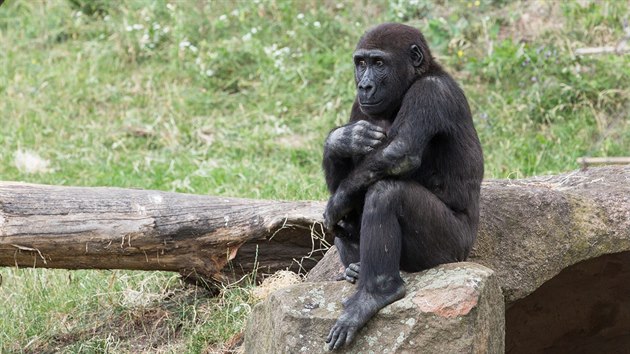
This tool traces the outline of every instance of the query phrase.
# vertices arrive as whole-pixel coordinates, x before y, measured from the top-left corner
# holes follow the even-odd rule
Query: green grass
[[[272,199],[326,199],[326,193],[320,166],[322,141],[329,130],[347,119],[354,94],[351,53],[364,28],[383,21],[404,21],[422,29],[439,61],[456,77],[468,95],[484,150],[487,178],[510,178],[578,169],[577,156],[628,156],[630,144],[630,56],[603,55],[578,58],[573,52],[580,47],[614,45],[624,37],[623,22],[630,17],[625,1],[537,2],[486,1],[450,2],[439,6],[425,0],[325,2],[319,1],[159,1],[51,0],[46,2],[7,0],[0,10],[0,179],[63,185],[134,187],[206,194]],[[1,268],[0,295],[0,352],[200,352],[217,350],[241,328],[252,302],[244,286],[227,289],[220,298],[211,298],[201,290],[182,284],[175,275],[150,272],[42,270]],[[47,172],[29,173],[18,170],[14,161],[17,150],[33,151],[51,163]]]

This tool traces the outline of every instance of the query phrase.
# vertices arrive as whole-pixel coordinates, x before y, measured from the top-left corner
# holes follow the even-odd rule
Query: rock
[[[616,166],[570,172],[562,175],[533,177],[519,180],[488,180],[483,183],[481,194],[480,223],[478,237],[468,260],[494,269],[500,282],[507,305],[526,297],[566,268],[583,261],[630,250],[630,166]],[[340,262],[336,251],[332,250],[310,272],[307,281],[322,281],[335,279]]]
[[[484,181],[481,194],[479,234],[468,261],[482,264],[494,270],[499,278],[507,306],[527,296],[566,268],[579,262],[601,256],[630,250],[630,165],[589,169],[585,171],[575,171],[560,175],[535,177],[519,180],[494,180]]]
[[[492,270],[474,263],[452,263],[414,274],[403,274],[408,294],[402,299],[382,309],[359,333],[353,344],[339,352],[350,353],[416,353],[420,351],[428,353],[504,353],[504,301],[497,279]],[[285,288],[271,294],[267,300],[255,306],[246,326],[244,348],[246,353],[327,353],[325,339],[329,330],[342,311],[341,300],[354,292],[356,286],[345,281],[305,283]]]
[[[335,281],[341,279],[343,276],[345,268],[342,263],[337,248],[333,244],[326,252],[324,256],[308,273],[304,281],[308,282]]]

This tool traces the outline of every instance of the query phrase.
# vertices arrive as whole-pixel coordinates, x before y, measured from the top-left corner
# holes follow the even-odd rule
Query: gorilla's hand
[[[333,227],[347,214],[351,211],[350,202],[349,196],[340,189],[336,193],[332,195],[327,204],[324,214],[324,226],[329,230],[333,230]]]
[[[372,151],[380,145],[385,140],[386,136],[384,129],[376,125],[364,120],[359,121],[346,125],[340,127],[332,131],[329,135],[326,141],[326,146],[330,151],[339,156],[347,157],[359,155],[362,156]]]

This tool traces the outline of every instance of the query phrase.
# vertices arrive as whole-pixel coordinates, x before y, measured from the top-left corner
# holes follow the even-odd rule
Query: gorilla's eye
[[[376,60],[376,64],[378,67],[382,67],[384,64],[382,60],[378,60],[377,62]]]
[[[366,65],[366,62],[364,60],[360,60],[359,62],[358,60],[358,66],[363,67],[367,66]]]

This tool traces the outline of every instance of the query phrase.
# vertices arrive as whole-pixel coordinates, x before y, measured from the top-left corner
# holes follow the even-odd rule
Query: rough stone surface
[[[314,268],[309,271],[305,279],[306,282],[335,281],[342,278],[344,273],[345,268],[342,263],[337,249],[333,244],[326,252],[324,256],[317,264]]]
[[[504,353],[504,302],[495,273],[484,266],[472,263],[454,263],[443,265],[417,274],[404,274],[407,290],[405,297],[381,310],[359,333],[354,343],[340,352],[352,353]],[[304,283],[277,291],[264,302],[256,305],[246,327],[244,347],[246,353],[327,353],[325,339],[329,330],[342,311],[341,300],[354,292],[356,286],[344,281]]]
[[[535,177],[519,180],[493,180],[485,182],[482,188],[479,234],[469,260],[486,266],[496,271],[508,305],[528,295],[566,268],[581,261],[601,256],[630,250],[630,166],[613,166],[566,173],[561,175]]]

